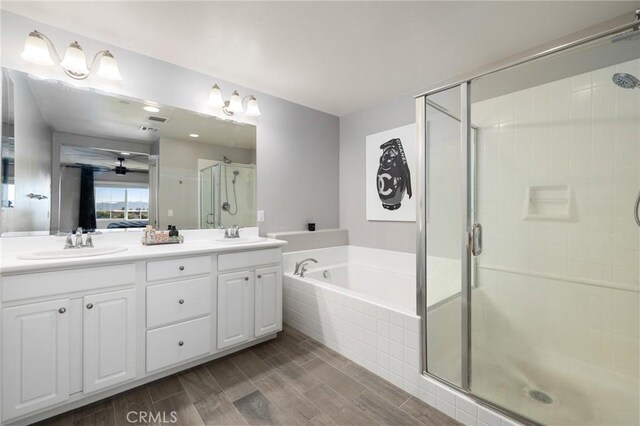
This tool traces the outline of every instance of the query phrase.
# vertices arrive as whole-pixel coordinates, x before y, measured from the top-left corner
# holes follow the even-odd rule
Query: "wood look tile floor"
[[[275,339],[114,396],[44,421],[42,425],[78,425],[115,426],[137,424],[216,425],[234,426],[239,425],[421,425],[437,426],[460,425],[456,421],[332,350],[287,325]],[[139,413],[146,413],[147,417],[141,417]],[[157,417],[150,419],[149,412]]]

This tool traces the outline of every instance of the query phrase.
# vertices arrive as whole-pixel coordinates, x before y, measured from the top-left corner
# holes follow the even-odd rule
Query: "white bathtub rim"
[[[373,297],[363,297],[361,293],[335,285],[326,283],[312,278],[295,276],[291,271],[283,274],[285,277],[293,280],[300,281],[313,285],[335,293],[341,294],[365,303],[369,303],[378,307],[386,309],[393,312],[415,318],[416,320],[422,318],[414,312],[404,310],[395,306],[391,306],[382,302],[378,299]],[[299,289],[309,294],[315,295],[303,289]],[[316,271],[321,270],[327,268],[317,268]],[[311,268],[308,272],[312,272]],[[338,266],[337,264],[331,266]],[[347,265],[346,263],[341,266]]]

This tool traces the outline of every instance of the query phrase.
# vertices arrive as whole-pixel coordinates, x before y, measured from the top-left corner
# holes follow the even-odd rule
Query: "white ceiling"
[[[2,8],[42,22],[211,75],[335,115],[344,115],[404,94],[413,94],[423,88],[617,16],[631,12],[639,5],[637,1],[598,1],[412,2],[340,2],[241,2],[152,2],[144,1],[72,2],[2,1]]]
[[[158,105],[160,112],[148,112],[143,109],[144,103],[134,99],[106,95],[92,90],[82,89],[54,80],[44,80],[27,77],[31,91],[47,123],[56,131],[112,139],[121,139],[140,142],[153,143],[160,137],[200,142],[246,149],[255,149],[256,139],[255,126],[235,123],[178,108]],[[149,121],[148,116],[159,116],[169,119],[164,123]],[[142,125],[154,127],[158,131],[144,131],[139,129]],[[198,134],[199,138],[190,138],[189,134]]]

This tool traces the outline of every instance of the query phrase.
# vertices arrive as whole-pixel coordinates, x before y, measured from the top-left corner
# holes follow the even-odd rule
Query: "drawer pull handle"
[[[185,267],[181,265],[180,267],[179,265],[179,270],[182,271],[184,271]]]
[[[243,280],[248,281],[249,279],[249,277],[247,276],[243,278],[245,279]]]
[[[62,307],[57,311],[61,314],[64,314],[66,312],[66,308]]]
[[[262,275],[257,275],[257,278],[260,279],[261,279]]]
[[[91,309],[93,308],[93,304],[92,303],[88,303],[86,306],[87,309]]]
[[[180,304],[184,304],[184,299],[179,299],[178,303]]]
[[[178,346],[183,346],[184,344],[184,342],[183,341],[179,341],[178,344]]]

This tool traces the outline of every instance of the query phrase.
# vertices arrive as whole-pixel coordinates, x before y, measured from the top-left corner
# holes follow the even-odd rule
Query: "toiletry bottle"
[[[170,227],[169,236],[172,237],[177,237],[179,236],[179,232],[176,228],[176,226],[172,226]]]

